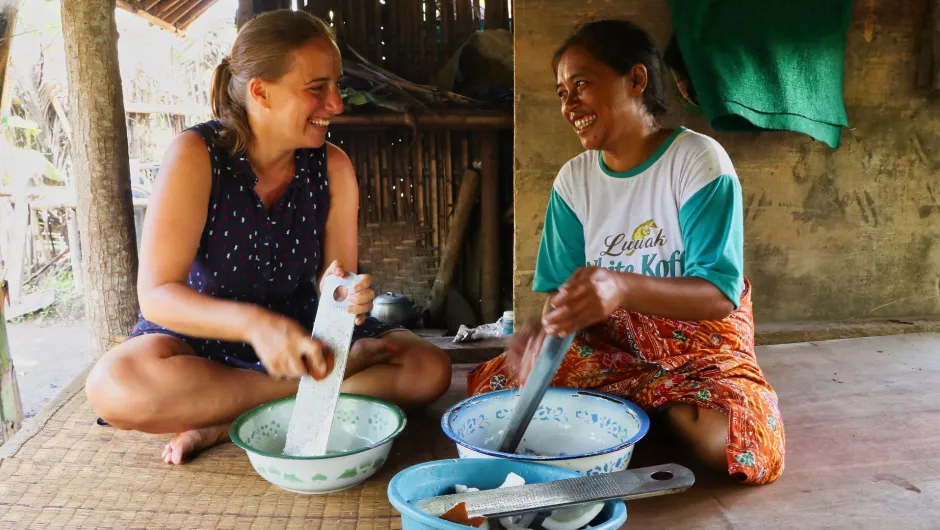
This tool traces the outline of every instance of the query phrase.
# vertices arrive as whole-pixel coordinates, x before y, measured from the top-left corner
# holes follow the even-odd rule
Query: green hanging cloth
[[[853,0],[669,0],[674,34],[665,56],[681,90],[686,107],[698,105],[715,131],[789,130],[804,133],[834,148],[839,146],[842,127],[848,125],[843,99],[845,43]]]

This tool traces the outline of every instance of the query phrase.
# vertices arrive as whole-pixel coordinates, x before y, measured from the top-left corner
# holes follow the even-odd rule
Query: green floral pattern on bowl
[[[294,398],[288,398],[263,405],[243,414],[233,425],[230,433],[234,443],[245,450],[254,468],[266,480],[287,490],[302,493],[326,493],[352,487],[371,477],[385,464],[394,439],[403,430],[406,420],[401,410],[387,402],[362,396],[342,394],[334,418],[326,456],[315,457],[290,457],[282,454],[287,429],[293,409]]]

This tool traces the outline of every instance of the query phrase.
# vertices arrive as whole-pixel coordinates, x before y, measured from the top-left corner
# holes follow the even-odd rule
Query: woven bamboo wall
[[[421,83],[428,82],[459,47],[478,29],[509,29],[511,0],[486,0],[486,10],[480,6],[479,0],[297,0],[298,7],[333,23],[334,30],[365,58],[409,80]]]
[[[373,130],[345,127],[331,131],[329,140],[343,149],[351,159],[357,175],[360,193],[360,236],[359,240],[360,270],[374,275],[378,290],[404,293],[420,304],[427,298],[440,262],[462,174],[478,158],[476,133],[466,131],[426,130],[415,133],[409,128],[394,128]],[[479,287],[469,282],[461,281],[471,299],[479,296]],[[468,245],[467,254],[470,261],[472,248]]]

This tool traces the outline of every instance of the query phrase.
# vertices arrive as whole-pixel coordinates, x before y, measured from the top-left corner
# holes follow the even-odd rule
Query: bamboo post
[[[389,184],[391,179],[388,160],[390,149],[387,136],[382,134],[382,148],[380,152],[381,168],[380,185],[382,189],[381,210],[381,220],[386,221],[391,218],[391,190]]]
[[[5,285],[3,285],[4,294],[0,296],[0,445],[9,440],[22,427],[23,416],[22,403],[13,362],[10,350],[6,326],[5,308],[6,306]]]
[[[402,201],[404,214],[405,219],[413,220],[415,216],[412,159],[412,151],[404,142],[402,137],[396,145],[395,154],[396,162],[399,168],[396,179],[396,185],[399,193],[398,197]]]
[[[447,140],[447,136],[445,132],[438,133],[437,148],[437,182],[438,190],[437,197],[438,219],[440,236],[438,246],[439,257],[442,253],[446,238],[446,223],[447,211],[445,208],[445,193],[446,195],[445,181],[447,162],[445,158],[445,145]]]
[[[422,75],[422,80],[430,78],[432,74],[436,69],[438,62],[437,16],[436,0],[425,0],[426,35],[428,50],[428,55],[423,65],[424,71]]]
[[[451,223],[450,218],[453,213],[453,175],[452,136],[449,131],[445,133],[445,162],[444,205],[444,216],[445,232],[450,230]]]
[[[472,211],[479,195],[480,177],[476,171],[468,169],[464,172],[456,205],[452,229],[448,232],[445,246],[438,272],[431,290],[428,306],[432,318],[439,315],[446,297],[447,289],[453,279],[455,270],[464,242],[466,232]]]
[[[499,223],[500,215],[498,209],[498,140],[496,132],[488,131],[482,134],[481,151],[481,171],[482,175],[481,194],[481,238],[482,242],[481,293],[481,312],[484,322],[495,322],[499,316],[500,299],[499,292]]]
[[[424,226],[426,223],[425,213],[424,186],[424,172],[423,149],[423,134],[419,131],[416,132],[415,151],[415,167],[412,176],[415,180],[415,200],[417,207],[417,215],[419,225]]]
[[[373,26],[371,33],[371,38],[375,39],[374,43],[375,49],[375,60],[376,64],[384,65],[382,60],[383,56],[383,49],[382,12],[384,4],[373,0],[373,18],[372,22]]]
[[[462,134],[460,138],[460,171],[464,171],[470,167],[469,162],[469,141],[468,134]]]
[[[428,133],[429,141],[429,164],[430,168],[429,183],[429,195],[430,217],[432,233],[431,239],[433,247],[438,247],[440,240],[439,226],[438,191],[437,145],[436,144],[436,135],[432,132]]]
[[[384,11],[382,18],[383,22],[380,26],[383,41],[385,35],[396,36],[396,39],[390,39],[383,47],[382,52],[387,59],[382,66],[390,70],[399,72],[403,75],[406,71],[404,67],[406,54],[405,50],[407,46],[404,36],[404,28],[400,21],[399,15],[400,11],[398,0],[386,0],[383,11]],[[381,29],[384,25],[385,30]]]
[[[403,148],[399,143],[399,148],[393,152],[394,171],[392,175],[391,186],[395,203],[395,221],[401,221],[406,217],[407,213],[405,206],[405,200],[403,186],[403,176],[406,172],[407,165],[400,154]]]
[[[364,168],[360,136],[349,136],[349,147],[352,153],[352,157],[354,169],[357,179],[357,186],[360,191],[358,194],[359,200],[359,209],[360,215],[367,209],[367,202],[366,194],[361,191],[367,189],[367,180],[368,171]]]
[[[370,201],[371,208],[370,217],[371,222],[378,222],[381,216],[381,170],[380,166],[379,141],[378,135],[371,135],[370,140],[371,170],[372,176],[371,200]]]
[[[454,48],[452,40],[453,38],[453,0],[443,0],[441,3],[441,17],[440,21],[441,27],[441,45],[442,55],[448,59]]]

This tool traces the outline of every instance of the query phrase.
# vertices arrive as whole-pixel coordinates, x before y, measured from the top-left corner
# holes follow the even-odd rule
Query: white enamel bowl
[[[513,389],[491,392],[466,399],[446,411],[442,418],[442,428],[446,435],[457,444],[458,455],[462,458],[496,458],[544,463],[570,469],[585,475],[607,473],[626,469],[632,456],[635,443],[645,436],[649,428],[649,419],[646,413],[636,405],[620,397],[600,392],[554,387],[547,390],[515,454],[498,452],[498,445],[508,425],[513,407],[520,391]]]
[[[385,401],[358,395],[340,394],[328,443],[328,454],[320,457],[295,457],[282,454],[294,405],[294,397],[274,401],[245,412],[232,425],[230,432],[231,440],[246,452],[252,465],[262,478],[288,491],[306,494],[323,494],[342,490],[356,486],[372,476],[384,465],[394,439],[403,431],[406,421],[405,416],[399,408]]]

